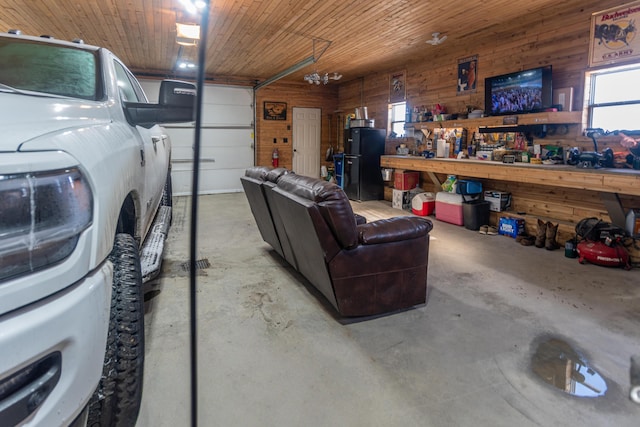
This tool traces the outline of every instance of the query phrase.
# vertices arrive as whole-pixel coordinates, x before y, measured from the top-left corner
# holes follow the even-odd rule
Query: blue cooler
[[[458,180],[457,183],[456,193],[463,195],[471,195],[476,196],[482,193],[482,183],[478,181],[474,180]]]

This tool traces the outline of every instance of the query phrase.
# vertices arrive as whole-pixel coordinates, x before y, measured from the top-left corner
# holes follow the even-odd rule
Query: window
[[[114,64],[117,77],[117,82],[122,101],[147,103],[147,100],[142,90],[137,81],[124,66],[117,61],[114,61]]]
[[[97,54],[90,50],[57,45],[43,42],[15,39],[3,39],[0,43],[0,83],[4,84],[16,89],[24,90],[91,100],[99,99],[99,93],[100,83],[97,76]]]
[[[405,128],[406,106],[406,102],[399,103],[389,104],[389,123],[388,127],[390,132],[394,132],[398,136],[405,135]]]
[[[589,72],[590,84],[589,109],[589,125],[593,128],[601,128],[608,131],[619,130],[640,130],[640,87],[637,83],[640,79],[640,66],[636,64],[632,67],[619,67]]]

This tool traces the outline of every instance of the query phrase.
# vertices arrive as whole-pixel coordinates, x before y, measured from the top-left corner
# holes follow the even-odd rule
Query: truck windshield
[[[0,83],[16,89],[91,100],[97,100],[99,96],[99,84],[97,71],[97,57],[96,52],[70,47],[17,39],[0,39]]]

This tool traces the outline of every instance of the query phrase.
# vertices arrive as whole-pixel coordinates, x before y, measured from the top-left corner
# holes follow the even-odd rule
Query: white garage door
[[[199,194],[206,194],[242,191],[240,180],[246,168],[254,165],[254,125],[253,88],[206,84],[204,88],[200,156]],[[172,182],[174,195],[191,194],[193,166],[194,123],[164,125],[172,141]],[[160,80],[139,80],[150,102],[157,102]]]

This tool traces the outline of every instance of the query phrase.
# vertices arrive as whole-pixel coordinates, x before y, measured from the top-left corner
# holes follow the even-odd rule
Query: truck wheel
[[[89,403],[89,417],[88,426],[135,426],[140,406],[142,394],[144,355],[144,306],[141,270],[137,243],[130,234],[117,234],[109,259],[113,264],[114,268],[109,328],[102,376],[98,386]]]

